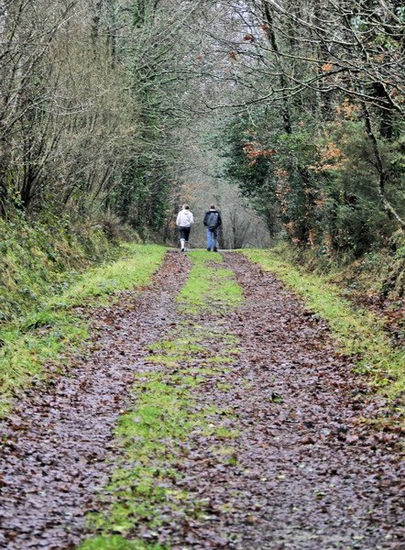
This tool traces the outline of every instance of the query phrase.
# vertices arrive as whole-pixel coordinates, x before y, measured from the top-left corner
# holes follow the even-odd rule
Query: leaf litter
[[[124,292],[119,303],[91,312],[95,335],[90,356],[59,376],[52,378],[47,385],[41,383],[26,392],[15,404],[12,414],[1,425],[0,479],[1,483],[0,516],[0,548],[23,550],[30,548],[64,549],[76,547],[83,532],[85,516],[94,504],[94,494],[104,486],[113,468],[114,458],[120,451],[114,444],[113,431],[119,415],[126,407],[137,364],[148,351],[148,345],[162,335],[170,324],[174,311],[174,300],[188,273],[189,263],[185,257],[180,264],[176,255],[168,254],[164,264],[155,277],[153,285],[141,291]]]
[[[227,345],[214,333],[230,335],[240,351],[208,374],[195,390],[193,410],[213,410],[211,421],[179,445],[176,466],[179,475],[167,480],[167,487],[192,496],[193,506],[180,511],[167,507],[159,526],[149,527],[148,522],[125,535],[170,545],[171,550],[208,548],[251,549],[313,549],[322,548],[397,549],[405,547],[403,527],[403,467],[399,445],[400,433],[363,422],[362,417],[373,418],[385,413],[386,402],[373,395],[363,380],[353,374],[351,360],[337,353],[325,322],[304,308],[301,302],[275,278],[237,254],[226,253],[224,265],[234,271],[246,299],[237,309],[192,313],[193,322],[211,331],[204,344],[225,357]],[[83,514],[98,508],[96,493],[105,485],[120,452],[111,436],[118,416],[128,404],[126,395],[136,368],[159,368],[146,358],[152,344],[178,325],[173,297],[187,276],[188,261],[172,254],[157,277],[155,290],[149,288],[133,302],[129,293],[120,304],[99,311],[98,337],[93,355],[75,369],[75,376],[64,375],[51,389],[31,391],[15,411],[3,429],[1,518],[5,521],[0,541],[4,548],[74,548],[83,534]],[[198,349],[188,367],[199,371],[207,367],[207,354]],[[178,369],[167,364],[167,377]]]

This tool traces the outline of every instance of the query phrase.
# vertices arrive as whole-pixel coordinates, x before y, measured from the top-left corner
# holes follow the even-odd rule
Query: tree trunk
[[[375,160],[375,165],[377,169],[379,177],[378,180],[378,185],[377,189],[381,202],[383,208],[391,219],[395,219],[401,229],[405,230],[405,222],[399,215],[396,210],[387,199],[385,193],[387,178],[387,173],[384,166],[381,155],[377,139],[373,130],[369,111],[366,104],[362,101],[362,108],[364,116],[366,130],[371,142],[373,149]]]

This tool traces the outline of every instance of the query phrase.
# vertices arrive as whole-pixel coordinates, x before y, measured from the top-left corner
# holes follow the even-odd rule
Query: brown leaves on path
[[[192,498],[194,511],[169,509],[160,528],[143,527],[140,534],[147,540],[169,544],[172,550],[214,548],[247,550],[268,549],[397,549],[405,547],[401,484],[404,478],[398,443],[399,434],[374,428],[360,420],[382,414],[385,403],[371,394],[364,382],[353,374],[351,361],[337,353],[325,323],[305,308],[274,276],[249,263],[242,255],[226,253],[226,265],[234,271],[245,295],[245,303],[234,312],[221,311],[194,315],[194,322],[236,336],[242,354],[233,356],[234,361],[212,371],[195,391],[195,410],[212,408],[222,425],[212,438],[202,429],[183,442],[177,466],[179,476],[166,482]],[[128,404],[126,396],[135,371],[142,369],[149,344],[160,339],[175,322],[175,295],[188,273],[188,259],[171,253],[156,280],[156,286],[145,290],[141,296],[125,295],[121,303],[99,311],[98,332],[93,354],[73,371],[54,381],[53,388],[31,390],[2,429],[3,444],[1,460],[1,548],[72,548],[79,540],[85,512],[94,508],[94,493],[107,482],[117,452],[111,434],[119,414]],[[219,357],[226,351],[211,332],[207,343]],[[207,361],[204,352],[197,352],[194,368]]]
[[[220,462],[203,435],[195,435],[182,468],[184,478],[180,486],[204,503],[203,519],[193,518],[182,524],[178,521],[162,541],[171,541],[173,549],[194,548],[225,548],[242,550],[271,549],[397,549],[405,547],[403,524],[403,465],[398,444],[399,434],[376,429],[360,421],[363,416],[370,418],[384,413],[385,401],[374,396],[361,378],[353,374],[351,361],[335,351],[326,323],[310,311],[272,275],[251,264],[242,255],[225,253],[226,265],[234,271],[245,295],[245,303],[235,312],[227,315],[223,328],[238,337],[242,355],[230,372],[214,375],[199,390],[199,403],[228,411],[230,427],[238,435],[225,441],[226,458]]]
[[[245,512],[242,541],[237,548],[401,548],[405,543],[402,527],[404,498],[403,485],[403,464],[397,444],[399,434],[375,430],[360,421],[361,416],[372,417],[383,412],[384,402],[371,394],[363,382],[353,374],[350,360],[336,353],[325,323],[310,312],[271,274],[263,272],[240,255],[226,254],[227,266],[234,270],[247,298],[244,306],[229,320],[238,335],[243,352],[233,388],[222,397],[237,413],[242,431],[237,451],[241,477],[228,487],[229,501],[233,490],[242,491]],[[249,521],[249,509],[256,519],[253,523]],[[261,509],[254,511],[259,502]],[[237,532],[233,526],[229,530]]]
[[[174,311],[173,301],[187,274],[189,265],[186,257],[179,262],[178,255],[168,254],[166,261],[154,280],[154,284],[142,292],[125,292],[119,304],[99,309],[94,313],[94,324],[97,329],[92,354],[69,371],[52,381],[47,387],[41,385],[30,390],[15,407],[12,415],[1,427],[0,484],[1,488],[0,511],[0,548],[23,550],[27,548],[65,549],[75,547],[83,528],[85,514],[92,509],[95,492],[104,486],[113,467],[114,456],[118,451],[114,443],[112,434],[118,417],[126,405],[127,397],[138,363],[147,352],[148,344],[160,337],[165,330]]]

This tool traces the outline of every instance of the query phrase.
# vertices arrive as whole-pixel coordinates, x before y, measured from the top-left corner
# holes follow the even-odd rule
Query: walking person
[[[209,210],[205,213],[203,225],[207,227],[207,250],[211,252],[211,248],[215,253],[218,249],[218,228],[222,225],[222,221],[220,213],[216,208],[215,205],[211,205]]]
[[[179,229],[180,239],[180,247],[182,253],[186,250],[186,246],[188,246],[189,238],[191,227],[194,222],[194,217],[192,213],[188,204],[184,204],[182,208],[179,212],[177,216],[176,224]]]

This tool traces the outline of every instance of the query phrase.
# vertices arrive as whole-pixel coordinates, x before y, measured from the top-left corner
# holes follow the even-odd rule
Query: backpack
[[[214,229],[217,227],[218,223],[219,216],[218,212],[210,212],[207,218],[207,227],[210,229]]]

